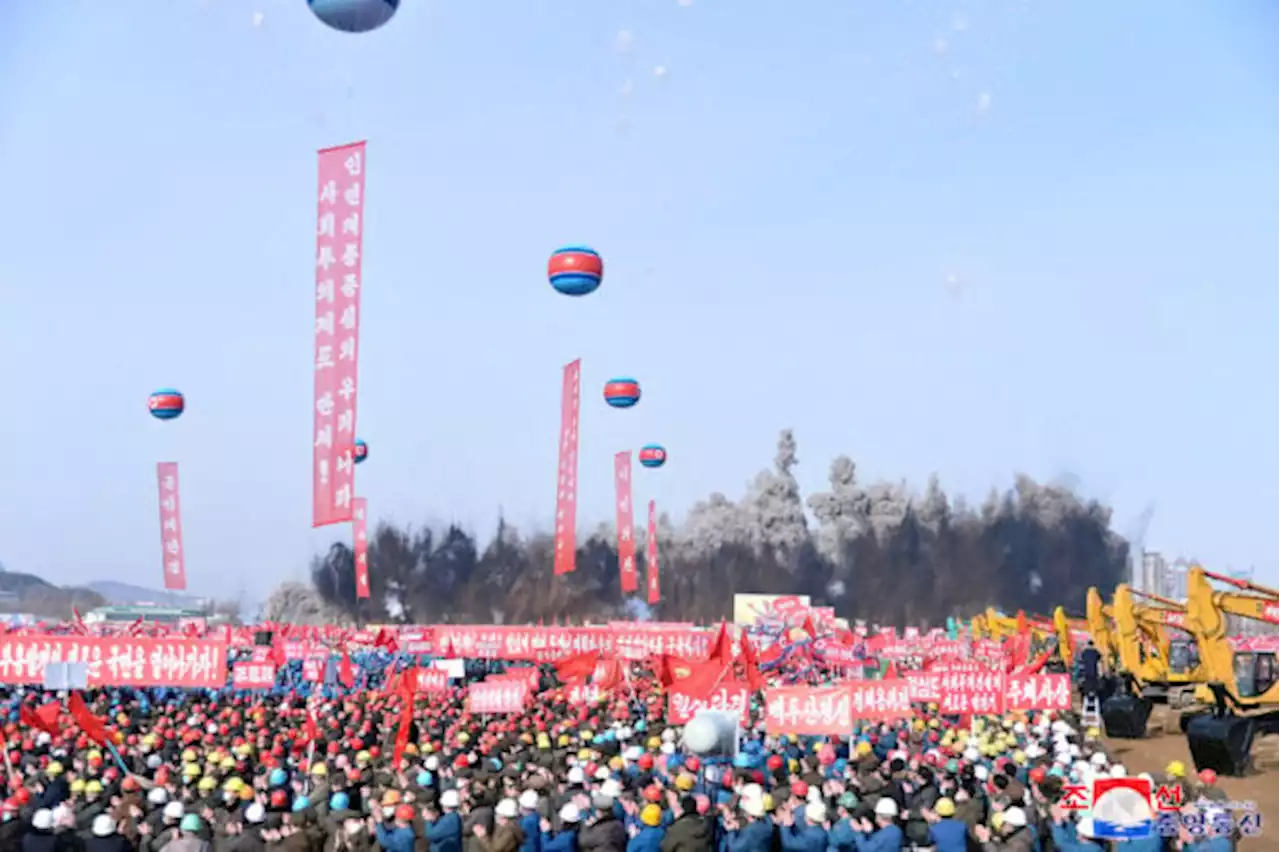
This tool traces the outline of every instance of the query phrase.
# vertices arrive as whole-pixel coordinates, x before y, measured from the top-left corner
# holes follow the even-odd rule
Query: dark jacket
[[[686,813],[675,820],[669,827],[661,845],[661,852],[711,852],[715,849],[714,834],[712,823],[702,815]]]
[[[623,823],[610,813],[600,818],[591,825],[580,830],[578,840],[580,852],[625,852],[629,839]],[[663,852],[668,852],[664,843]]]

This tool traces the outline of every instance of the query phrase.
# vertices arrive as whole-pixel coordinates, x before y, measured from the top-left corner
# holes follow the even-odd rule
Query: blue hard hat
[[[425,770],[418,773],[416,780],[417,784],[422,787],[430,786],[433,782],[433,776],[431,772]]]
[[[305,796],[298,796],[294,801],[292,807],[292,812],[298,812],[306,810],[310,807],[310,800]]]
[[[269,786],[276,787],[284,786],[288,780],[288,776],[284,769],[278,768],[274,768],[270,773],[268,777]]]
[[[349,807],[349,797],[347,793],[343,792],[336,792],[331,797],[329,801],[329,809],[336,811],[347,810]]]

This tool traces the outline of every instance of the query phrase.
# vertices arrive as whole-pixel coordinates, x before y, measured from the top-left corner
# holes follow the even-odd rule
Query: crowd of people
[[[712,758],[690,753],[679,727],[670,725],[658,681],[638,669],[625,688],[589,706],[573,706],[551,667],[543,667],[541,688],[522,713],[483,717],[468,713],[460,683],[448,693],[417,698],[398,767],[393,762],[405,699],[389,687],[232,693],[118,689],[85,693],[85,707],[110,734],[105,745],[74,714],[46,709],[60,696],[28,688],[8,694],[6,789],[0,826],[0,852],[265,852],[524,852],[894,852],[906,848],[956,852],[1102,852],[1090,820],[1067,808],[1066,788],[1131,771],[1111,756],[1097,730],[1083,729],[1074,715],[1030,712],[969,719],[948,718],[923,705],[912,718],[857,725],[846,737],[770,736],[755,705],[735,754]],[[1185,819],[1152,836],[1114,843],[1130,852],[1229,852],[1239,836],[1215,804],[1224,801],[1211,771],[1192,776],[1176,762],[1156,782],[1178,784],[1206,822],[1203,835]]]

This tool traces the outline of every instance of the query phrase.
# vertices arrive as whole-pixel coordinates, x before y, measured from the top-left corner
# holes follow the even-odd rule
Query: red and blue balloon
[[[333,29],[349,33],[363,33],[379,28],[390,20],[397,11],[400,0],[308,0],[308,5],[314,15],[322,22]]]
[[[617,408],[629,408],[635,405],[639,400],[641,395],[640,384],[634,378],[615,378],[608,381],[604,388],[604,399],[611,406]]]
[[[555,250],[548,261],[548,279],[554,289],[563,295],[576,296],[584,296],[593,293],[600,285],[603,274],[603,260],[597,251],[585,246],[569,246]]]
[[[654,443],[643,446],[640,450],[638,456],[640,464],[647,468],[660,468],[667,462],[667,452],[664,446]]]
[[[363,439],[357,438],[354,443],[353,457],[356,464],[360,464],[368,458],[369,450],[367,443]]]
[[[172,420],[180,416],[185,411],[185,400],[182,393],[174,389],[165,388],[155,391],[150,395],[148,403],[151,416],[161,420]]]

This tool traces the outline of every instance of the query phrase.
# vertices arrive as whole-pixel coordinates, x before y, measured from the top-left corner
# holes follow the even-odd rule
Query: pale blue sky
[[[1040,478],[1070,477],[1115,506],[1121,533],[1153,502],[1147,547],[1277,577],[1277,14],[1275,2],[911,2],[503,0],[408,1],[388,27],[363,37],[326,31],[298,0],[0,2],[0,234],[1,374],[8,401],[0,438],[12,451],[0,494],[0,561],[63,583],[108,577],[157,585],[161,576],[154,462],[180,461],[189,580],[197,593],[266,592],[346,528],[309,529],[315,149],[367,137],[369,174],[359,430],[373,450],[357,479],[376,519],[460,521],[487,535],[500,506],[523,528],[550,525],[561,364],[584,357],[580,531],[610,517],[611,453],[656,439],[672,459],[636,493],[678,514],[715,489],[735,495],[772,456],[778,428],[796,428],[806,493],[822,486],[831,457],[851,453],[866,477],[904,477],[918,488],[935,469],[949,491],[977,499],[1020,469]],[[592,244],[606,257],[606,284],[590,299],[557,298],[544,281],[547,252],[570,241]],[[627,414],[606,410],[596,390],[612,373],[637,376],[646,396]],[[147,416],[146,394],[169,384],[187,393],[188,414],[167,425]]]

